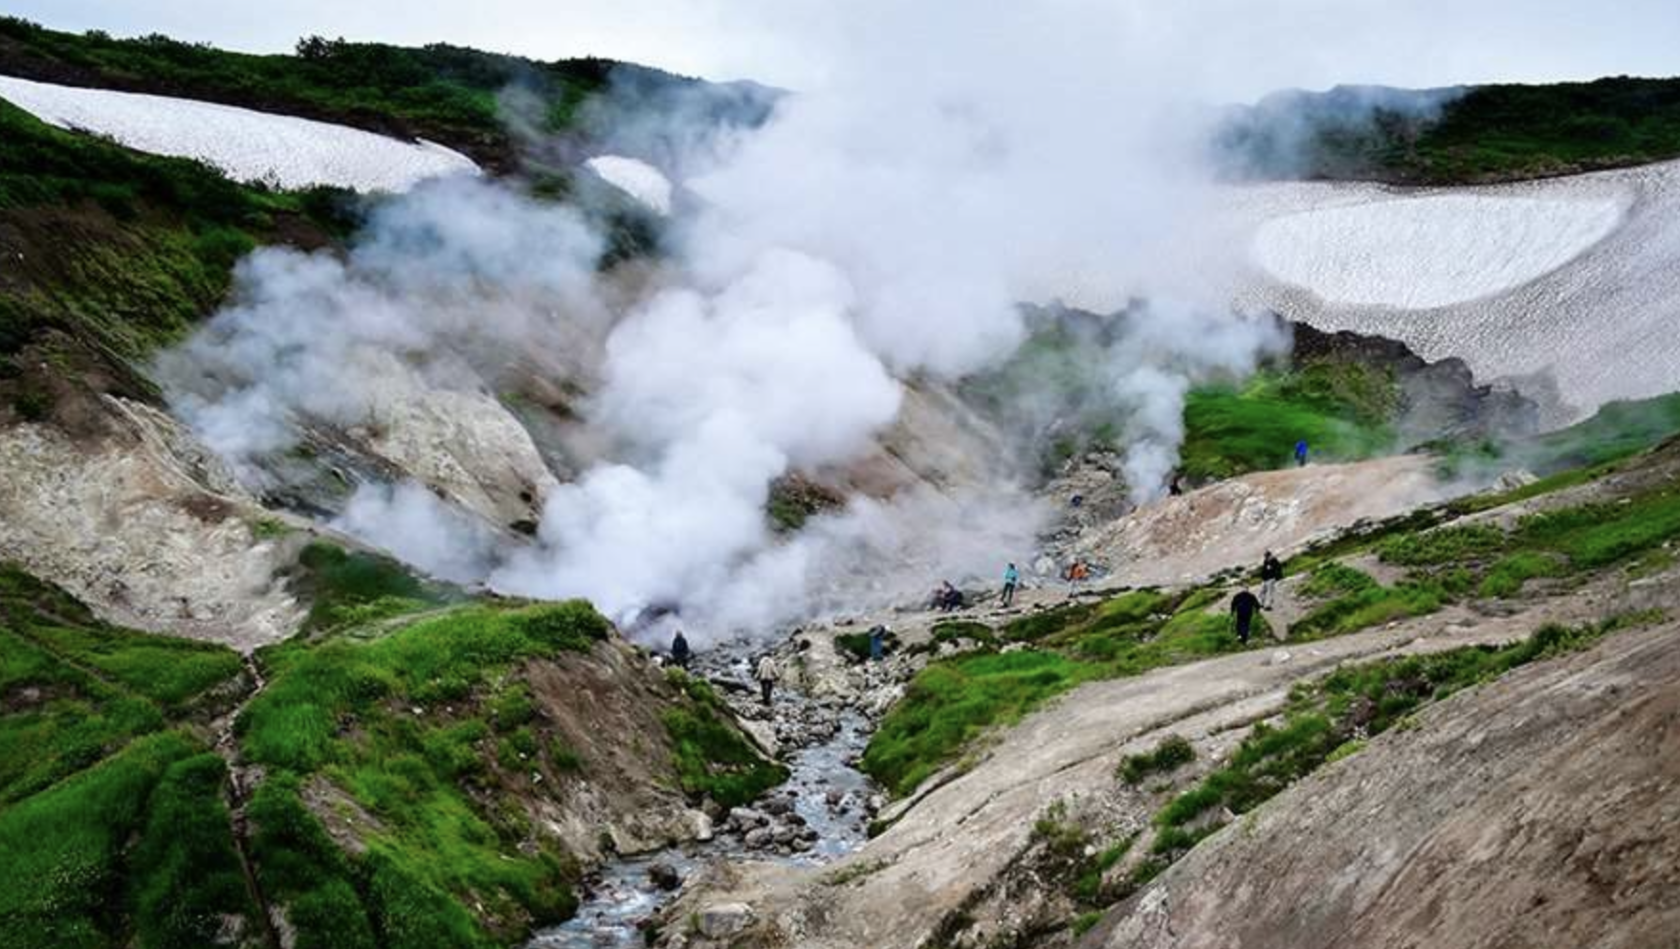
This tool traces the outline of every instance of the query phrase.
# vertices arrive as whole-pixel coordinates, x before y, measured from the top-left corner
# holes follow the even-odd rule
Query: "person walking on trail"
[[[1265,610],[1272,610],[1276,586],[1284,574],[1282,562],[1269,550],[1265,552],[1260,570],[1261,590],[1259,597],[1261,608]]]
[[[774,687],[779,677],[779,668],[773,657],[769,654],[765,654],[758,662],[755,671],[755,677],[760,686],[762,704],[768,706],[772,704],[772,695]]]
[[[1260,600],[1246,588],[1239,591],[1232,599],[1231,610],[1234,618],[1236,633],[1240,643],[1246,647],[1249,641],[1253,620],[1260,606]]]
[[[672,641],[670,652],[674,665],[685,670],[689,667],[692,653],[689,644],[681,630],[677,630]]]
[[[1305,466],[1308,460],[1309,450],[1308,442],[1305,439],[1297,440],[1294,450],[1294,457],[1298,466]]]
[[[1002,603],[1003,607],[1011,607],[1019,582],[1019,573],[1015,564],[1011,561],[1006,568],[1003,579]]]
[[[885,626],[877,625],[869,631],[869,649],[871,661],[879,662],[884,658],[886,630]]]

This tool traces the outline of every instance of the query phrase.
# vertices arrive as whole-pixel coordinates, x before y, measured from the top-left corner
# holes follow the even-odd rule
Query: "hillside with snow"
[[[408,142],[344,126],[189,99],[56,85],[0,75],[0,97],[55,126],[105,136],[138,151],[201,160],[241,182],[261,182],[290,190],[325,184],[362,191],[401,192],[428,178],[453,174],[477,174],[477,165],[460,153],[428,141]]]
[[[1369,184],[1282,183],[1239,188],[1231,195],[1236,239],[1247,241],[1252,265],[1246,284],[1236,290],[1245,305],[1269,308],[1327,330],[1348,329],[1404,341],[1425,358],[1461,357],[1482,381],[1508,380],[1545,399],[1552,424],[1571,422],[1614,400],[1644,398],[1672,391],[1680,377],[1680,336],[1672,331],[1680,312],[1680,162],[1577,176],[1473,188],[1407,190]]]

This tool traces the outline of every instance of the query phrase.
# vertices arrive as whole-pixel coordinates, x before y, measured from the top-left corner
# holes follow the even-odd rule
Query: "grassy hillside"
[[[210,944],[226,917],[249,933],[256,922],[234,849],[229,814],[223,802],[224,764],[204,743],[204,724],[232,707],[249,688],[239,657],[225,647],[114,628],[97,621],[71,596],[8,565],[0,565],[0,850],[7,854],[9,871],[0,885],[0,945],[15,946],[199,945]]]
[[[513,171],[517,165],[516,146],[497,97],[512,86],[527,94],[535,114],[521,116],[542,132],[557,134],[575,131],[583,103],[612,87],[617,105],[637,112],[688,107],[715,120],[751,124],[762,120],[770,103],[766,90],[746,84],[712,85],[641,66],[592,57],[543,62],[438,43],[416,48],[308,36],[288,55],[257,55],[227,51],[157,35],[121,40],[96,31],[80,34],[52,30],[17,18],[0,16],[0,73],[46,81],[187,97],[336,122],[402,138],[423,137],[459,149],[494,171]]]
[[[241,658],[224,647],[111,627],[94,619],[73,597],[12,567],[0,565],[0,842],[14,871],[0,883],[0,946],[207,946],[231,931],[236,945],[267,944],[263,908],[282,908],[300,947],[496,946],[516,942],[534,926],[571,915],[582,867],[541,821],[576,806],[568,790],[581,782],[656,781],[676,797],[732,805],[749,802],[787,775],[753,749],[703,683],[616,663],[609,624],[585,603],[453,602],[381,558],[315,545],[296,584],[317,606],[307,633],[258,654],[264,687],[255,694]],[[636,709],[645,724],[634,744],[648,776],[625,779],[565,737],[593,729],[589,702]],[[232,732],[249,797],[232,791],[220,728],[237,708]],[[582,668],[589,700],[544,685]]]
[[[1609,77],[1593,81],[1537,85],[1502,84],[1471,87],[1455,98],[1396,90],[1335,90],[1321,94],[1299,94],[1238,113],[1224,128],[1218,140],[1223,152],[1237,167],[1267,176],[1377,180],[1421,184],[1451,184],[1524,179],[1629,165],[1680,157],[1680,78]]]

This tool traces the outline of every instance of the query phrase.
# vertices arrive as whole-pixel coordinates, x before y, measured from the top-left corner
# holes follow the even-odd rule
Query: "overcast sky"
[[[1161,34],[1172,46],[1224,67],[1202,70],[1205,94],[1245,99],[1282,86],[1318,88],[1345,81],[1421,86],[1474,82],[1579,79],[1611,74],[1680,75],[1680,0],[1080,0],[1030,0],[1055,16],[1087,15],[1109,27]],[[490,0],[432,4],[382,0],[271,0],[260,5],[204,0],[0,0],[0,10],[67,30],[99,28],[121,36],[153,32],[248,51],[288,51],[300,35],[315,34],[410,44],[441,41],[545,59],[589,54],[631,60],[713,78],[750,78],[796,88],[818,85],[834,73],[837,58],[856,58],[882,8],[849,0]],[[948,3],[949,17],[926,17],[939,2],[903,3],[924,8],[911,20],[926,30],[931,62],[937,61],[941,29],[962,30],[969,20],[962,3]]]

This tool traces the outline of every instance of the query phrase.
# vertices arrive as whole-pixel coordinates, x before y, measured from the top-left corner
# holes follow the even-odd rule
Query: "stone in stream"
[[[742,931],[752,922],[753,914],[750,906],[744,903],[720,903],[706,906],[698,914],[697,927],[701,935],[709,939],[718,939],[730,937]]]
[[[681,876],[673,866],[665,863],[654,863],[648,867],[648,876],[651,883],[661,890],[668,892],[677,890],[682,884]]]

